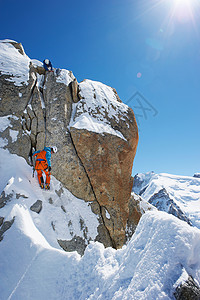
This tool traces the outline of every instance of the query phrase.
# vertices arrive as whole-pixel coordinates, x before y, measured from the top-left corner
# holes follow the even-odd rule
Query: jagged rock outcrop
[[[163,211],[165,211],[177,217],[181,220],[185,221],[190,225],[192,225],[190,220],[187,217],[182,211],[179,206],[175,203],[173,199],[171,199],[165,188],[164,188],[159,191],[159,192],[154,194],[149,200],[149,203],[155,206],[158,210]]]
[[[126,242],[126,232],[127,224],[137,224],[141,213],[135,214],[136,222],[134,218],[134,214],[129,212],[133,210],[133,204],[130,199],[133,180],[131,176],[133,161],[136,151],[138,140],[138,130],[133,111],[121,102],[115,90],[103,84],[88,80],[78,83],[71,71],[57,69],[52,72],[45,72],[40,62],[28,58],[25,53],[21,44],[9,40],[1,42],[1,55],[3,63],[0,67],[0,87],[1,91],[0,112],[0,117],[5,118],[5,126],[0,130],[1,146],[25,158],[27,162],[31,163],[31,155],[34,149],[41,149],[45,146],[57,145],[58,153],[52,156],[52,174],[70,191],[77,197],[90,203],[93,213],[98,215],[99,222],[98,233],[96,240],[103,242],[105,246],[121,247]],[[63,248],[71,246],[62,241]],[[71,241],[74,246],[79,239]]]
[[[176,288],[174,294],[176,300],[199,300],[200,298],[200,288],[197,283],[190,274],[189,276],[185,270],[184,271],[185,277],[184,281],[179,283]]]

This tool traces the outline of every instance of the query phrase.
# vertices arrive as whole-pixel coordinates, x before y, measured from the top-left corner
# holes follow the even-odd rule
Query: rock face
[[[164,188],[159,191],[159,192],[154,194],[149,200],[149,203],[153,205],[159,209],[157,210],[164,211],[165,211],[177,217],[181,220],[185,221],[190,225],[192,225],[190,221],[187,217],[182,211],[178,205],[171,199],[165,188]]]
[[[81,100],[76,104],[70,129],[71,134],[75,148],[84,166],[94,192],[96,200],[100,206],[103,222],[108,230],[113,242],[115,248],[121,247],[125,241],[125,233],[129,212],[128,206],[133,182],[131,176],[133,161],[136,151],[138,139],[137,125],[132,110],[123,104],[113,89],[102,84],[102,83],[86,80],[79,85]]]
[[[187,280],[183,283],[178,286],[177,286],[176,290],[174,294],[176,300],[199,300],[200,298],[200,289],[196,282],[194,280],[192,276],[190,275],[189,275]]]
[[[133,181],[131,174],[138,141],[138,130],[133,111],[120,100],[115,90],[101,83],[88,80],[78,83],[71,71],[57,69],[52,72],[45,72],[40,62],[28,58],[21,44],[8,40],[0,42],[0,55],[3,63],[0,67],[0,117],[4,118],[4,127],[0,129],[1,146],[16,154],[25,158],[28,163],[32,162],[32,151],[41,149],[45,146],[57,145],[58,153],[52,156],[52,174],[75,196],[91,203],[92,212],[98,215],[99,222],[98,233],[95,239],[101,242],[106,246],[122,247],[126,240],[126,229],[129,222],[137,223],[140,217],[140,212],[136,217],[137,221],[133,220],[133,213],[130,220],[130,200]],[[72,246],[85,244],[77,238],[71,242]],[[72,247],[64,241],[60,241],[64,249]]]

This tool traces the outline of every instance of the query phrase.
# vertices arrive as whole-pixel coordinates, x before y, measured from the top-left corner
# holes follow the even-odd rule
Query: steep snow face
[[[30,59],[25,55],[20,54],[20,53],[13,45],[8,42],[11,40],[1,40],[0,43],[0,71],[2,75],[9,75],[10,77],[5,79],[12,82],[17,86],[28,85],[29,75],[29,67]]]
[[[119,123],[119,119],[126,121],[125,116],[128,111],[128,106],[118,100],[116,94],[112,88],[101,83],[89,80],[85,80],[79,84],[80,94],[83,99],[78,102],[77,104],[73,104],[73,113],[71,122],[69,126],[79,129],[84,129],[98,133],[108,133],[119,137],[126,140],[122,133],[112,127],[111,122],[112,119]],[[75,119],[74,117],[75,112],[79,112],[78,113]]]
[[[0,216],[9,221],[9,217],[10,211],[20,211],[15,209],[16,205],[20,208],[22,207],[26,211],[33,223],[51,246],[60,249],[57,240],[71,240],[76,235],[83,238],[85,240],[95,239],[97,235],[97,228],[99,224],[96,215],[92,213],[90,205],[82,200],[75,197],[66,189],[52,176],[51,191],[42,191],[39,187],[36,176],[34,179],[32,176],[32,171],[30,166],[28,166],[24,159],[16,155],[12,155],[6,150],[0,149],[0,192],[4,191],[4,198],[9,199],[4,207],[0,211]],[[30,211],[30,208],[37,200],[41,200],[43,207],[40,214]]]
[[[142,198],[148,201],[154,196],[162,190],[165,189],[168,195],[181,210],[194,226],[200,228],[200,178],[195,177],[183,176],[178,176],[164,173],[160,174],[156,174],[152,172],[151,173],[141,174],[137,174],[134,180],[133,191],[138,194],[142,196]],[[167,203],[163,203],[163,206]],[[155,198],[154,203],[155,205]]]

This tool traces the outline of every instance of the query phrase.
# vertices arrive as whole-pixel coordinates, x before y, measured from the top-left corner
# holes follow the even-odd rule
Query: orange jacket
[[[46,152],[47,151],[44,150],[40,151],[38,153],[38,151],[33,154],[33,156],[34,156],[38,157],[36,159],[35,169],[38,170],[46,170],[48,167],[48,165],[46,157]]]

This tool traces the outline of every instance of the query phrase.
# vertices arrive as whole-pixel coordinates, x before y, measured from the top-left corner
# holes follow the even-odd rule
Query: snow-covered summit
[[[160,210],[167,211],[175,209],[173,214],[177,214],[181,212],[193,226],[200,228],[200,178],[196,177],[186,176],[180,176],[163,173],[157,174],[153,172],[151,172],[144,174],[137,174],[134,179],[133,191],[138,194],[144,199],[157,206]]]

